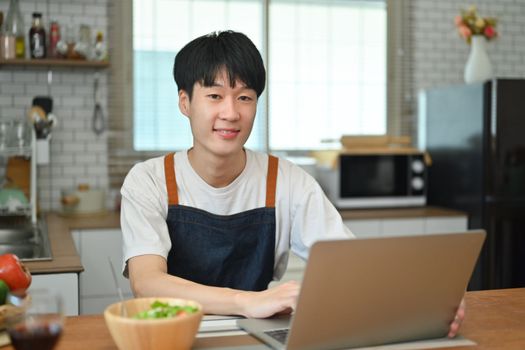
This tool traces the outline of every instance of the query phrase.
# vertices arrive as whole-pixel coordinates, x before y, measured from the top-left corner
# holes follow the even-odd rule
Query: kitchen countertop
[[[49,261],[29,261],[24,263],[33,275],[55,273],[79,273],[83,271],[83,267],[76,249],[71,235],[71,231],[77,229],[120,228],[120,221],[119,214],[115,212],[109,212],[103,214],[76,216],[66,216],[56,213],[51,213],[45,214],[45,221],[47,225],[47,230],[51,246],[53,259]]]
[[[343,220],[356,220],[375,219],[398,218],[438,217],[443,216],[449,217],[454,216],[468,216],[465,212],[450,209],[428,206],[423,207],[392,208],[357,209],[353,209],[339,210]]]
[[[91,229],[120,228],[120,216],[119,212],[109,212],[101,214],[88,215],[68,216],[52,212],[45,215],[47,227],[53,258],[51,261],[29,261],[24,263],[34,275],[40,274],[59,273],[79,273],[84,270],[77,252],[71,235],[71,231],[77,229]],[[393,218],[406,218],[450,216],[466,216],[466,213],[459,211],[434,207],[415,207],[413,208],[358,209],[340,210],[341,215],[344,220],[374,219]]]

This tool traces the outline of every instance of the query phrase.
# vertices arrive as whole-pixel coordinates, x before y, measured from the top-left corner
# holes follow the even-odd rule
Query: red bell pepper
[[[23,292],[30,286],[32,278],[30,272],[15,254],[5,254],[0,256],[0,280],[2,280],[7,284],[11,291],[16,292]]]

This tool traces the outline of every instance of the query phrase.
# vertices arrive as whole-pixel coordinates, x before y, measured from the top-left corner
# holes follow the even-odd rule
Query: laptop
[[[239,327],[258,338],[275,349],[336,349],[369,346],[446,337],[452,320],[465,291],[486,235],[484,230],[472,230],[466,232],[409,236],[360,238],[345,240],[317,241],[311,248],[296,309],[292,316],[263,319],[241,319],[237,321]]]

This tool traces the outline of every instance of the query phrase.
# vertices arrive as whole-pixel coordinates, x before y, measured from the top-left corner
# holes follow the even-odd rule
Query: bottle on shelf
[[[73,48],[76,41],[76,37],[73,30],[73,26],[69,23],[63,23],[61,27],[62,27],[59,41],[57,43],[56,48],[57,58],[65,58],[69,59],[73,58],[72,56],[73,52]]]
[[[0,30],[0,59],[12,59],[16,58],[15,43],[15,37],[7,27],[5,24]]]
[[[94,59],[98,61],[102,61],[106,59],[107,57],[107,51],[105,41],[104,43],[103,33],[99,31],[98,33],[97,31],[96,38],[94,48]]]
[[[20,11],[18,0],[10,0],[9,7],[5,22],[3,39],[4,53],[4,58],[10,59],[13,58],[25,58],[25,34],[23,17]],[[12,48],[14,41],[14,51],[15,57],[12,57],[13,48]]]
[[[90,26],[85,24],[81,24],[79,28],[79,35],[78,40],[75,44],[73,50],[76,57],[80,59],[88,59],[86,60],[92,59],[92,45],[93,47],[92,41],[91,30]]]
[[[29,32],[30,54],[31,58],[41,59],[46,57],[46,35],[45,30],[42,23],[42,14],[38,12],[34,12],[32,16],[33,18],[32,25]]]
[[[50,27],[49,38],[49,42],[48,57],[53,58],[58,58],[60,55],[58,51],[57,50],[57,46],[61,39],[60,31],[60,27],[57,21],[52,21]]]

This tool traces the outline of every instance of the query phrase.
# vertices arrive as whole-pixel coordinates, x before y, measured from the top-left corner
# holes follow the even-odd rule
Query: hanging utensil
[[[49,96],[35,96],[32,101],[32,106],[40,106],[44,111],[46,115],[47,115],[53,111],[53,99]]]
[[[97,72],[94,79],[94,112],[92,122],[92,129],[97,136],[103,133],[105,129],[105,120],[102,108],[100,103],[99,88],[99,77]]]

